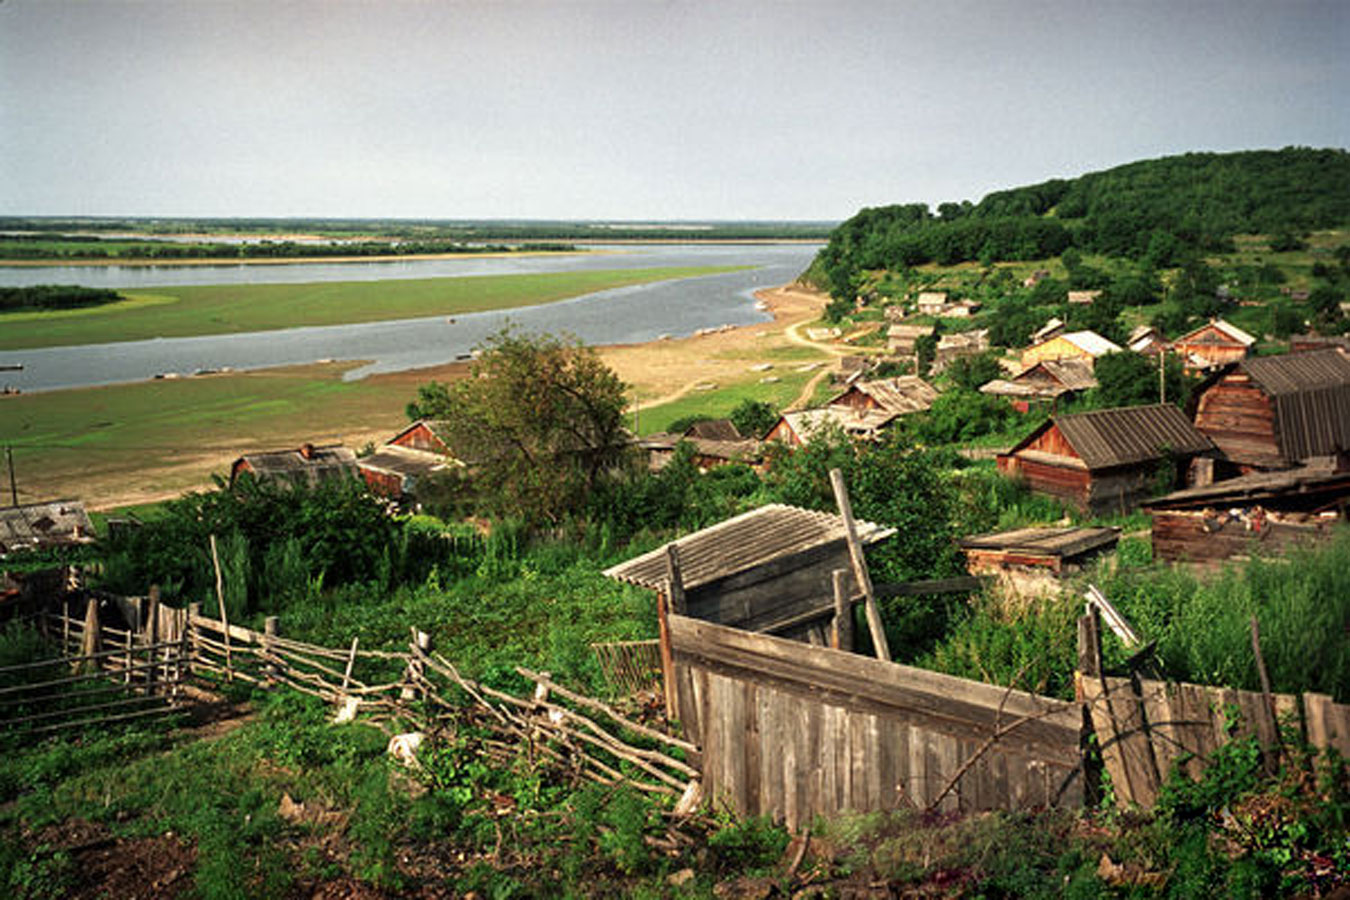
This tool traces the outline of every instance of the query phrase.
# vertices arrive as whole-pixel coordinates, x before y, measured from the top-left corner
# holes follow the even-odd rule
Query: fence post
[[[834,618],[830,644],[833,648],[852,652],[854,648],[852,606],[847,600],[845,582],[847,571],[843,569],[836,569],[831,572],[834,602]]]
[[[196,675],[195,659],[198,652],[198,644],[196,631],[197,627],[196,623],[201,615],[202,603],[194,602],[188,605],[183,631],[184,646],[188,653],[187,658],[187,667],[190,675]]]
[[[273,639],[278,635],[279,625],[279,616],[267,616],[264,621],[263,649],[264,663],[263,674],[268,685],[274,684],[276,671],[275,658],[273,654]]]
[[[147,608],[146,635],[149,647],[148,660],[150,664],[147,674],[147,693],[152,694],[156,693],[156,684],[159,679],[158,665],[162,650],[158,648],[160,631],[159,627],[160,589],[158,585],[151,585],[148,594]]]
[[[405,676],[405,684],[400,693],[400,699],[405,701],[417,698],[424,675],[424,667],[421,657],[431,652],[432,643],[430,635],[414,628],[413,632],[414,640],[410,646],[411,654]]]
[[[88,597],[86,605],[86,611],[80,656],[91,656],[99,651],[101,631],[98,609],[98,602],[96,598]],[[94,666],[98,665],[92,661],[87,661]]]

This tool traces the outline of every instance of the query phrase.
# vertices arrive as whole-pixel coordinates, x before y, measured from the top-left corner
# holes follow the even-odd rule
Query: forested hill
[[[934,212],[924,203],[864,209],[836,229],[818,261],[834,295],[846,297],[861,270],[898,267],[933,262],[949,265],[969,260],[988,262],[1055,256],[1071,245],[1081,250],[1166,265],[1185,250],[1223,251],[1234,234],[1299,232],[1350,224],[1350,153],[1341,149],[1286,148],[1282,150],[1190,154],[1137,162],[1071,179],[1059,179],[989,194],[978,203],[941,203]]]

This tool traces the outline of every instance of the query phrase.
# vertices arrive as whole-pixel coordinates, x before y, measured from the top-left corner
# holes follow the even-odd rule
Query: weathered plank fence
[[[993,686],[831,649],[674,615],[669,618],[680,718],[687,737],[700,747],[705,794],[738,814],[769,815],[795,829],[819,815],[902,807],[970,810],[1082,804],[1084,789],[1080,745],[1082,714],[1078,704]]]

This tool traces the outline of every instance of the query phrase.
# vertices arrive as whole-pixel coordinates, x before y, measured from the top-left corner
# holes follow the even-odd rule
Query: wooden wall
[[[795,829],[817,816],[848,810],[881,810],[905,807],[963,811],[1080,805],[1084,795],[1079,743],[1082,720],[1079,705],[828,649],[715,625],[682,616],[669,617],[679,717],[689,739],[700,746],[705,794],[742,815],[767,815]],[[950,781],[955,788],[941,797]]]
[[[1287,547],[1331,537],[1335,519],[1301,523],[1266,520],[1259,531],[1250,530],[1244,522],[1230,519],[1223,511],[1208,515],[1198,510],[1154,510],[1152,516],[1152,545],[1154,558],[1171,561],[1216,562],[1258,552],[1281,552]]]
[[[1274,409],[1271,399],[1242,372],[1234,372],[1222,378],[1203,393],[1198,401],[1194,423],[1196,428],[1208,436],[1231,460],[1269,465],[1278,465],[1282,457],[1275,433]]]

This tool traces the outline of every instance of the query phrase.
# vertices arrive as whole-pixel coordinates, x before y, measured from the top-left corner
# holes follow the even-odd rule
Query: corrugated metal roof
[[[93,536],[92,525],[81,502],[77,500],[58,500],[0,508],[0,555],[20,550],[59,546],[89,542]]]
[[[1200,453],[1215,448],[1209,438],[1195,428],[1179,409],[1169,404],[1099,410],[1054,417],[1053,422],[1090,469],[1098,469],[1158,459],[1168,451],[1181,454]]]
[[[692,589],[747,570],[830,543],[844,540],[846,535],[842,518],[835,514],[813,511],[780,504],[770,504],[673,541],[678,551],[682,581],[686,589]],[[666,551],[663,547],[605,570],[605,576],[654,590],[664,589],[666,581]],[[895,534],[895,529],[856,519],[857,535],[865,546]]]
[[[1073,344],[1094,357],[1113,352],[1120,352],[1123,348],[1108,339],[1090,330],[1084,330],[1062,334],[1058,336]]]
[[[1295,461],[1350,449],[1350,359],[1338,350],[1331,349],[1294,354],[1246,359],[1239,367],[1273,398],[1276,436],[1285,459]]]
[[[1115,544],[1118,540],[1121,529],[1114,527],[1032,527],[1012,531],[977,535],[961,539],[958,543],[962,548],[1026,553],[1040,555],[1071,556]]]

